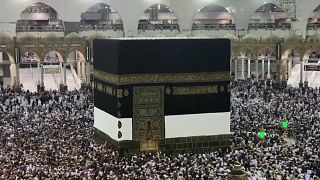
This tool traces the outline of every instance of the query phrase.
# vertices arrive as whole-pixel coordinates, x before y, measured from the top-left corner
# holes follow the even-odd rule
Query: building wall
[[[266,29],[251,29],[247,32],[255,35],[259,38],[263,38],[262,39],[269,37],[271,36],[269,35],[274,35],[278,37],[287,38],[295,33],[298,33],[293,31],[295,30],[279,29],[270,30]]]
[[[216,4],[229,9],[233,17],[234,17],[237,29],[247,29],[250,18],[258,8],[264,5],[264,3],[273,3],[279,1],[277,0],[217,0],[67,0],[12,0],[8,1],[2,1],[0,8],[0,22],[16,22],[20,17],[21,12],[30,5],[37,2],[45,3],[55,9],[59,13],[59,18],[65,21],[73,21],[75,22],[80,21],[80,17],[81,13],[86,11],[89,7],[97,3],[104,3],[108,4],[118,11],[123,20],[125,32],[126,36],[137,36],[138,32],[137,30],[138,22],[144,11],[149,7],[157,3],[160,3],[168,6],[175,12],[178,17],[180,28],[183,34],[191,36],[192,21],[194,17],[198,12],[198,10],[212,4]],[[319,0],[296,0],[297,21],[293,23],[293,31],[299,31],[304,37],[306,34],[306,26],[308,18],[316,7],[320,5]],[[276,4],[281,7],[279,4],[275,3]]]
[[[159,20],[168,19],[175,19],[177,18],[175,14],[173,13],[160,13],[158,14],[158,18]],[[150,18],[150,13],[143,13],[142,17],[141,15],[140,18],[140,19],[147,20]]]
[[[258,13],[254,13],[251,17],[252,20],[250,21],[253,23],[270,23],[269,18],[265,13],[261,13],[262,12]],[[278,12],[278,13],[271,14],[270,18],[273,19],[287,18],[287,13],[283,12],[283,13]],[[253,20],[255,21],[252,21]]]
[[[231,34],[236,35],[236,31],[234,30],[221,30],[217,31],[201,30],[195,30],[193,31],[192,32],[192,36],[195,37],[203,37],[203,36],[205,37],[220,38],[224,37],[226,34]]]
[[[2,32],[12,37],[16,36],[16,24],[15,22],[9,23],[11,22],[3,22],[5,23],[0,22],[0,32]]]
[[[25,37],[31,35],[32,37],[36,37],[45,38],[49,36],[60,37],[64,37],[64,32],[52,32],[46,31],[48,32],[17,32],[16,35],[17,38]]]
[[[87,37],[89,38],[98,34],[100,37],[100,35],[106,38],[118,38],[123,37],[123,32],[121,31],[108,30],[104,31],[90,30],[86,31],[83,31],[79,32],[80,37]]]
[[[233,19],[233,18],[230,13],[226,12],[201,12],[197,14],[194,18],[195,19],[213,19],[210,17],[215,17],[215,19]]]

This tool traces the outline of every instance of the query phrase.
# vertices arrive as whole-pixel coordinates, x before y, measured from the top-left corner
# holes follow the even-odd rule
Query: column
[[[20,92],[21,88],[20,83],[20,75],[19,71],[20,67],[20,59],[21,61],[20,49],[17,47],[14,48],[15,54],[15,59],[16,75],[15,81],[14,85],[15,84],[14,88],[16,92]],[[15,38],[14,40],[16,40]]]
[[[2,66],[0,69],[0,83],[4,84],[4,74]],[[0,62],[3,62],[3,52],[0,52]],[[10,70],[11,72],[11,69]]]
[[[259,63],[258,65],[259,62],[258,61],[260,60],[256,59],[255,64],[255,72],[256,80],[258,80],[259,76],[259,72],[258,70],[259,66],[258,68]]]
[[[85,72],[84,76],[85,74],[85,78],[86,82],[85,80],[86,85],[90,85],[91,81],[90,83],[90,75],[91,71],[90,68],[92,60],[92,50],[89,44],[86,49],[86,53],[85,68],[86,68]]]
[[[78,60],[76,61],[77,67],[77,74],[78,78],[81,78],[81,64],[80,60]]]
[[[40,63],[38,63],[38,71],[37,76],[38,74],[38,81],[40,86],[42,82],[41,79],[41,73],[42,69],[41,71],[42,68],[42,64]]]
[[[237,68],[238,64],[238,60],[236,59],[234,60],[235,64],[235,80],[238,80],[238,66]]]
[[[230,75],[231,77],[232,67],[232,57],[230,57]]]
[[[250,79],[251,77],[251,73],[250,69],[251,67],[250,68],[251,64],[251,58],[248,58],[248,71],[247,75],[248,73],[247,78]]]
[[[300,80],[299,87],[303,87],[303,66],[304,64],[302,59],[300,59],[300,66],[301,64],[300,71]]]
[[[42,91],[43,92],[45,87],[44,86],[44,71],[43,64],[40,64],[40,91]]]
[[[80,60],[78,58],[78,54],[76,50],[73,57],[73,60]]]
[[[271,78],[270,69],[270,58],[266,59],[268,60],[268,67],[267,71],[268,69],[267,75],[267,79],[270,79]]]
[[[3,68],[0,68],[0,86],[1,84],[4,85],[4,72]]]
[[[289,73],[288,75],[289,69],[289,63],[288,65],[289,61],[288,58],[285,62],[286,67],[285,65],[286,68],[285,71],[286,69],[284,76],[285,81],[288,81],[289,77]]]
[[[59,66],[60,74],[60,85],[63,84],[64,84],[63,79],[63,66],[61,62],[60,64],[60,68]]]
[[[41,69],[39,61],[37,64],[37,84],[38,88],[39,88],[40,88],[41,80]],[[39,89],[38,89],[38,91],[41,90]]]
[[[292,65],[292,62],[293,58],[291,57],[292,58],[288,58],[288,77],[289,75],[288,79],[291,75]]]
[[[304,77],[305,81],[303,82],[307,83],[308,81],[308,72],[306,71],[304,71]]]
[[[90,74],[91,70],[90,69],[90,64],[91,66],[90,62],[87,62],[86,65],[86,81],[87,85],[90,85]]]
[[[241,65],[242,69],[241,67],[242,72],[241,75],[241,79],[245,79],[245,72],[244,74],[245,67],[245,63],[244,58],[241,59],[242,63],[242,67]]]
[[[304,76],[305,76],[304,79],[305,79],[304,83],[304,87],[308,87],[308,71],[304,71]],[[303,60],[303,64],[304,65],[305,60],[304,62]],[[303,70],[304,70],[304,66],[303,66]]]
[[[60,63],[59,67],[60,65],[59,69],[60,73],[59,72],[60,76],[60,80],[59,87],[61,93],[62,91],[63,93],[64,89],[63,74],[64,74],[63,71],[63,63]]]
[[[264,73],[265,75],[264,66],[264,58],[260,59],[262,60],[262,78],[264,81]]]
[[[64,64],[63,67],[63,76],[64,80],[63,78],[64,86],[64,90],[67,90],[68,86],[67,87],[66,73],[66,64]]]
[[[20,64],[18,63],[16,63],[16,77],[15,88],[18,89],[21,87],[20,84],[20,72],[19,74]]]
[[[86,64],[87,63],[83,62],[81,64],[82,69],[81,74],[82,80],[81,78],[82,83],[85,83],[85,79],[86,69]]]
[[[11,87],[14,86],[15,80],[15,64],[13,63],[11,63],[10,70],[10,76],[11,74],[10,81],[10,85]]]
[[[86,62],[81,62],[81,88],[84,88],[86,84]]]

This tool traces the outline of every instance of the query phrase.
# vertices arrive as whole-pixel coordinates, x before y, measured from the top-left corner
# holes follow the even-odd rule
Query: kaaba
[[[230,135],[230,57],[231,47],[229,39],[197,39],[189,38],[187,39],[96,39],[93,43],[94,71],[94,136],[96,140],[107,143],[124,154],[130,154],[147,151],[160,151],[173,154],[190,152],[195,153],[200,153],[228,147]]]

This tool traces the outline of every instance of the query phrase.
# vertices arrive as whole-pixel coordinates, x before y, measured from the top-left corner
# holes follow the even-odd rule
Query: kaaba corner
[[[225,148],[229,146],[230,128],[230,60],[231,44],[229,39],[193,39],[114,39],[94,40],[93,45],[94,67],[94,132],[94,137],[101,142],[106,142],[126,154],[144,151],[161,151],[169,153],[183,153],[188,152],[199,153],[206,152],[220,148]]]

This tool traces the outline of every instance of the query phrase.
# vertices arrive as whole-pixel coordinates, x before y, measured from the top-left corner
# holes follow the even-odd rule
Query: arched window
[[[316,64],[320,63],[320,51],[318,50],[312,50],[314,51],[310,51],[310,52],[306,58],[307,58],[309,59],[304,59],[309,63],[316,63]]]
[[[119,13],[112,7],[106,4],[102,3],[97,3],[89,8],[87,11],[81,14],[81,22],[80,29],[81,31],[92,30],[108,30],[123,31],[123,24],[122,19]]]
[[[266,4],[262,6],[255,11],[251,17],[249,24],[249,30],[252,29],[264,29],[269,30],[280,29],[287,30],[291,29],[291,19],[287,13],[283,9],[276,5],[272,3],[266,3]]]
[[[198,9],[198,14],[194,17],[193,21],[193,25],[192,29],[195,30],[218,30],[220,29],[235,30],[235,26],[234,19],[230,13],[228,12],[231,11],[231,7],[227,9],[221,6],[214,4],[205,7],[201,9]]]
[[[308,30],[316,30],[320,28],[320,6],[318,6],[318,7],[314,9],[314,10],[310,16],[308,20],[307,27]]]
[[[21,63],[35,63],[39,61],[40,61],[38,55],[35,53],[31,51],[29,51],[25,52],[22,56],[21,61]]]
[[[178,20],[177,16],[171,8],[167,6],[160,4],[156,4],[152,6],[151,6],[147,9],[144,12],[139,21],[138,29],[139,31],[158,30],[179,30]]]
[[[54,51],[51,51],[45,55],[44,60],[43,60],[45,64],[60,64],[58,63],[63,62],[63,60],[61,56],[58,52]]]
[[[63,25],[62,21],[58,19],[58,13],[51,7],[43,3],[36,3],[28,7],[22,12],[20,16],[20,20],[17,21],[17,25],[16,30],[17,32],[21,32],[48,31],[52,32],[55,31],[63,31]]]

